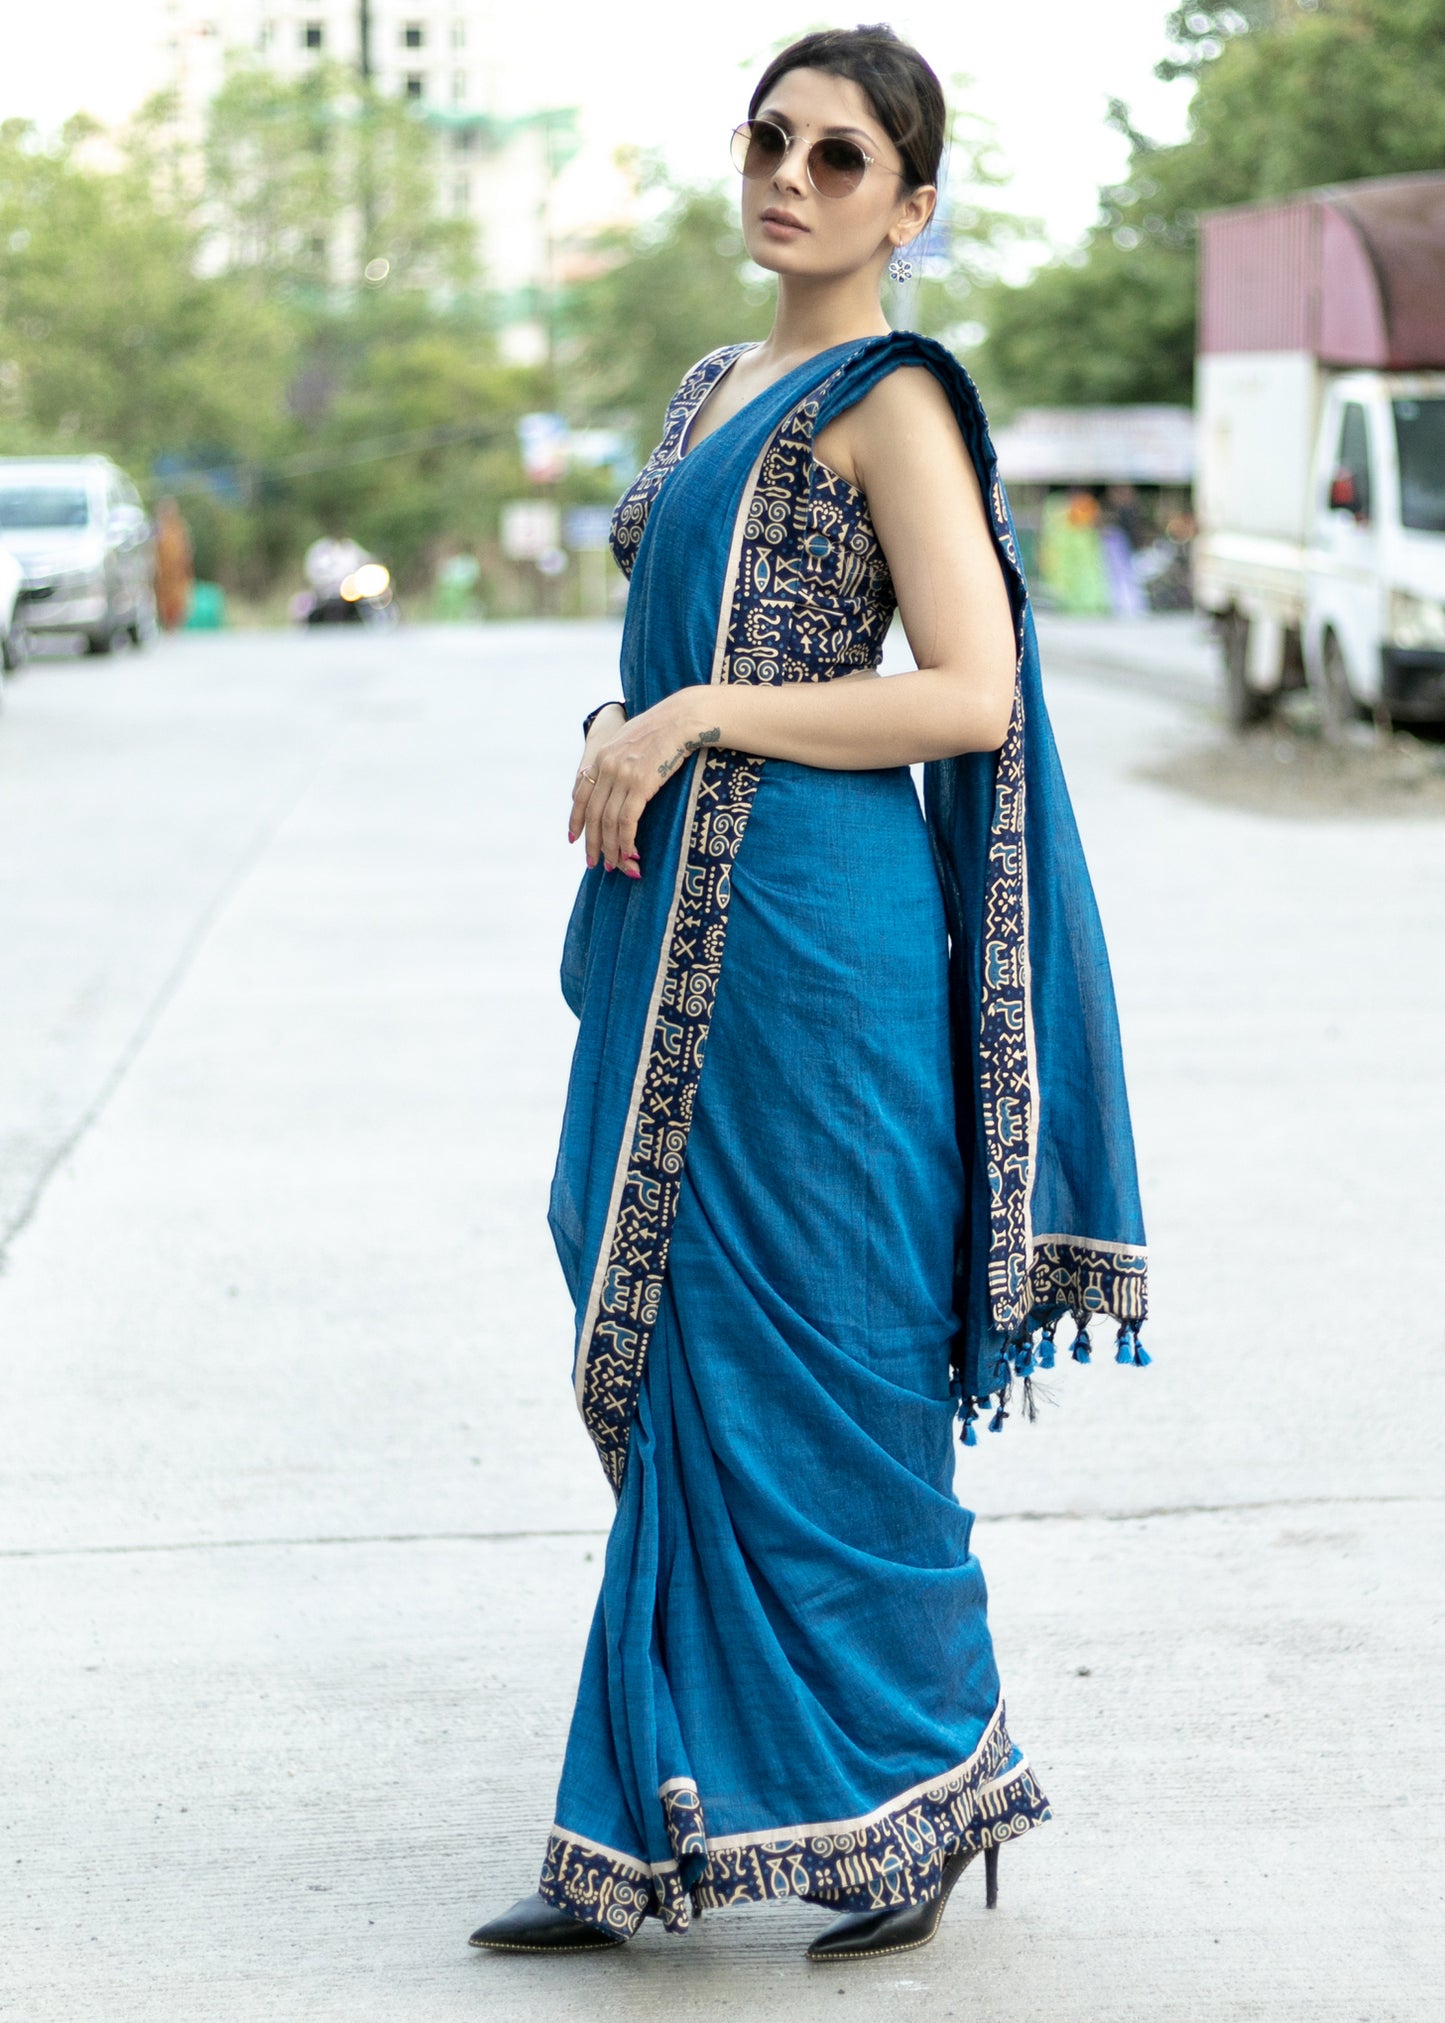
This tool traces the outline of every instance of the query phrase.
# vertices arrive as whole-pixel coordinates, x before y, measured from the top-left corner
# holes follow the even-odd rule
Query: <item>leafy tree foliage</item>
[[[240,66],[213,103],[201,166],[176,146],[167,103],[157,100],[118,138],[77,120],[51,146],[23,121],[0,126],[0,453],[108,451],[154,492],[178,489],[195,533],[200,570],[253,592],[296,570],[302,547],[324,525],[343,525],[405,574],[418,572],[443,540],[491,540],[500,500],[524,489],[514,438],[517,414],[539,404],[540,377],[499,363],[486,302],[472,271],[470,227],[440,212],[433,137],[404,102],[364,93],[342,72],[315,73],[292,84]]]
[[[1102,192],[1100,216],[1077,260],[1053,261],[1020,288],[993,287],[982,312],[990,332],[979,363],[980,379],[1000,405],[1191,398],[1197,215],[1208,208],[1273,197],[1330,182],[1445,167],[1445,0],[1271,0],[1258,6],[1182,8],[1171,20],[1181,53],[1162,64],[1162,73],[1195,75],[1188,138],[1178,146],[1160,147],[1132,127],[1125,106],[1115,101],[1109,117],[1131,144],[1127,181]]]
[[[437,207],[434,141],[414,102],[365,89],[342,66],[320,66],[293,82],[282,82],[263,69],[236,63],[210,109],[205,142],[204,217],[212,252],[228,266],[307,292],[329,292],[339,278],[361,287],[369,263],[386,261],[389,285],[466,287],[475,281],[472,232],[465,220],[443,217]]]
[[[214,445],[266,441],[276,385],[284,382],[295,353],[295,335],[273,305],[253,294],[237,274],[202,279],[196,271],[200,237],[192,220],[157,201],[143,151],[104,173],[86,164],[98,134],[90,122],[73,121],[55,147],[42,147],[26,123],[12,119],[0,127],[0,448],[8,453],[112,449],[141,464],[173,441],[179,416],[191,442]]]
[[[656,439],[667,402],[692,362],[725,343],[762,337],[771,321],[772,284],[749,269],[738,223],[735,192],[712,188],[668,188],[654,169],[645,178],[664,201],[654,220],[633,231],[601,235],[590,248],[595,273],[573,287],[563,308],[561,365],[579,406],[594,417],[623,419],[650,443]]]

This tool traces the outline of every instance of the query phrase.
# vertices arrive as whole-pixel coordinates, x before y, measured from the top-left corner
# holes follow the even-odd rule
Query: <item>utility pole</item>
[[[372,255],[376,208],[372,153],[372,131],[373,109],[371,101],[373,72],[371,39],[372,15],[370,0],[358,0],[358,67],[361,86],[359,118],[361,223],[362,243],[358,267],[364,268]]]

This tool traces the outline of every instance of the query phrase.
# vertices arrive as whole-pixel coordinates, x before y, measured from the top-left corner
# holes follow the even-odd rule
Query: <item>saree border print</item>
[[[696,1785],[673,1778],[659,1788],[671,1856],[651,1865],[554,1825],[544,1861],[539,1893],[554,1906],[621,1936],[631,1936],[648,1914],[658,1916],[671,1933],[687,1931],[692,1911],[796,1896],[843,1911],[902,1907],[935,1895],[943,1863],[960,1845],[975,1853],[1019,1836],[1052,1816],[1027,1760],[1014,1758],[1001,1701],[970,1759],[860,1817],[708,1838]]]
[[[1053,1334],[1064,1312],[1076,1322],[1075,1359],[1089,1361],[1088,1320],[1095,1315],[1111,1315],[1120,1321],[1118,1360],[1148,1364],[1137,1334],[1146,1312],[1147,1254],[1144,1249],[1072,1234],[1034,1235],[1031,1212],[1039,1129],[1039,1080],[1032,1002],[1026,833],[1025,708],[1022,681],[1027,590],[1000,476],[993,467],[986,495],[996,540],[1017,585],[1015,694],[1010,723],[997,759],[985,878],[978,1073],[989,1199],[989,1251],[987,1277],[992,1326],[1005,1340],[1005,1360],[1020,1378],[1054,1364]],[[965,1401],[968,1416],[983,1399]]]

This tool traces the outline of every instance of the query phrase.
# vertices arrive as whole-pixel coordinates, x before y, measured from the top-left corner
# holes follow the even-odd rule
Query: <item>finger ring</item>
[[[593,784],[597,783],[597,774],[584,769],[579,772],[579,777],[587,780]]]

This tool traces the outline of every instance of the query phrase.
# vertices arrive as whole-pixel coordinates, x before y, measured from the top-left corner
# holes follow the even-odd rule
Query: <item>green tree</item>
[[[318,465],[287,480],[285,494],[311,525],[345,527],[366,545],[383,554],[403,577],[418,578],[443,542],[483,545],[495,534],[498,502],[528,489],[519,464],[516,417],[539,403],[541,374],[498,363],[469,304],[444,311],[416,292],[370,296],[311,321],[308,369],[323,398],[305,433],[306,449],[298,459]]]
[[[944,183],[935,215],[916,252],[913,264],[922,271],[911,289],[891,303],[894,322],[907,318],[909,325],[944,342],[960,346],[981,300],[986,298],[1003,249],[1039,237],[1040,221],[1007,211],[992,201],[1009,180],[1000,162],[995,126],[968,104],[972,80],[961,73],[950,78],[950,116],[943,168]]]
[[[0,447],[9,452],[105,450],[144,473],[155,453],[174,442],[178,416],[192,441],[225,447],[247,440],[259,447],[276,437],[275,394],[290,370],[295,336],[273,304],[257,299],[234,275],[204,277],[197,272],[200,241],[195,222],[158,199],[145,150],[125,155],[116,169],[101,173],[84,159],[97,130],[87,121],[72,121],[55,145],[43,145],[28,123],[11,120],[0,127]]]
[[[540,377],[497,364],[489,304],[473,273],[471,227],[441,212],[434,137],[404,102],[383,100],[334,70],[287,84],[240,65],[214,102],[201,159],[179,136],[170,102],[154,100],[126,133],[103,138],[91,122],[77,121],[51,146],[21,121],[0,128],[0,452],[108,451],[153,491],[176,489],[195,530],[200,570],[252,592],[294,569],[304,544],[325,524],[345,523],[405,576],[426,574],[430,555],[444,540],[491,538],[499,502],[520,487],[515,417],[540,401]]]
[[[1160,65],[1163,73],[1196,77],[1186,141],[1159,147],[1131,126],[1126,107],[1114,100],[1108,117],[1131,143],[1126,182],[1101,191],[1100,217],[1077,257],[1049,263],[1022,287],[993,286],[981,309],[989,334],[979,360],[980,380],[1000,405],[1189,398],[1192,386],[1194,278],[1198,213],[1209,208],[1273,197],[1331,182],[1445,167],[1445,0],[1276,0],[1248,8],[1182,10],[1172,19],[1180,52]]]
[[[715,188],[668,188],[652,167],[643,178],[666,201],[655,219],[633,230],[599,235],[588,251],[597,271],[571,288],[561,310],[560,376],[565,404],[580,418],[623,419],[651,443],[659,432],[664,409],[689,365],[724,343],[763,337],[771,322],[772,282],[749,269],[738,223],[735,193]]]
[[[231,269],[315,298],[330,298],[338,285],[360,288],[378,273],[392,289],[414,285],[465,290],[476,280],[471,229],[465,220],[443,216],[437,202],[436,137],[415,102],[384,95],[339,65],[320,66],[296,80],[284,80],[248,61],[235,61],[208,112],[204,149],[204,217],[213,255]]]

